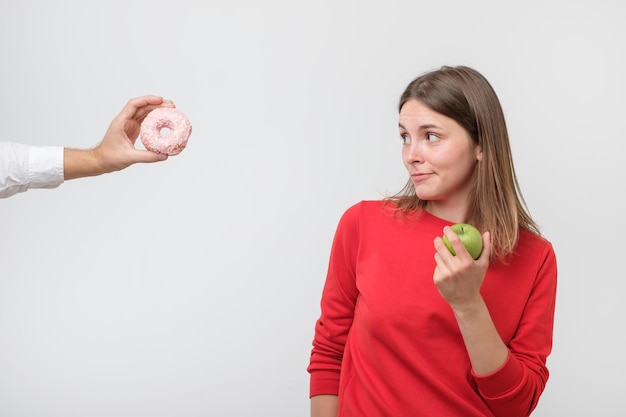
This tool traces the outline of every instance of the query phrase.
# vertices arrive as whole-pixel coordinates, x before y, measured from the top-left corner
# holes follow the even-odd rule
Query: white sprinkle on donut
[[[141,140],[146,149],[155,152],[170,155],[177,155],[186,147],[191,130],[191,124],[188,118],[181,112],[174,108],[167,108],[163,107],[154,109],[146,116],[141,125],[140,132]]]

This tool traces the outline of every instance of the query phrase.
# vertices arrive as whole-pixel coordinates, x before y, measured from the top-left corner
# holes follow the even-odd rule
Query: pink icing
[[[140,130],[140,137],[142,142],[146,149],[155,152],[170,155],[178,155],[187,145],[188,139],[191,132],[191,124],[188,118],[181,112],[174,108],[156,108],[149,113],[142,122]],[[161,132],[165,129],[169,129],[169,132]]]

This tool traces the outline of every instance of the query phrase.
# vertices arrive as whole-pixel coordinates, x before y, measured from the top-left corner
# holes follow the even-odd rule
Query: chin
[[[415,187],[415,192],[417,197],[421,200],[422,200],[426,201],[435,199],[432,193],[427,192],[424,190],[419,191],[417,187]]]

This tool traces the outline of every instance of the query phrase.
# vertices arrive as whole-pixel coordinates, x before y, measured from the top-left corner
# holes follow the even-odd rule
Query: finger
[[[491,251],[492,249],[490,232],[484,232],[482,236],[483,244],[483,249],[478,259],[478,260],[485,259],[489,259],[491,255]]]
[[[458,235],[454,232],[450,226],[444,226],[444,233],[453,249],[457,257],[460,258],[471,257],[468,252],[463,243],[460,239]]]
[[[446,271],[450,271],[451,266],[450,263],[454,261],[454,257],[445,244],[440,236],[437,236],[434,241],[434,244],[436,251],[434,255],[437,265],[441,268]]]
[[[437,236],[434,240],[434,246],[437,252],[438,253],[442,253],[446,254],[446,253],[452,256],[447,247],[440,236]]]
[[[148,114],[154,110],[154,109],[163,107],[174,108],[176,107],[172,100],[164,100],[158,105],[147,105],[143,107],[138,108],[134,117],[138,122],[142,122]]]
[[[434,271],[433,276],[435,283],[439,281],[441,276],[447,272],[447,268],[441,256],[438,252],[435,252],[434,257],[436,265]]]
[[[165,100],[162,96],[148,95],[137,97],[129,100],[117,117],[126,120],[131,119],[142,120],[149,112],[158,107],[175,107],[174,103],[170,100]]]

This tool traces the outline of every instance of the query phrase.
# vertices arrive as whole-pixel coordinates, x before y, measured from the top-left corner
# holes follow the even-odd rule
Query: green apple
[[[465,223],[458,223],[451,226],[452,230],[456,233],[473,259],[477,259],[480,255],[483,248],[482,236],[475,226]],[[451,253],[456,256],[455,252],[446,235],[442,235],[442,239],[445,244]]]

